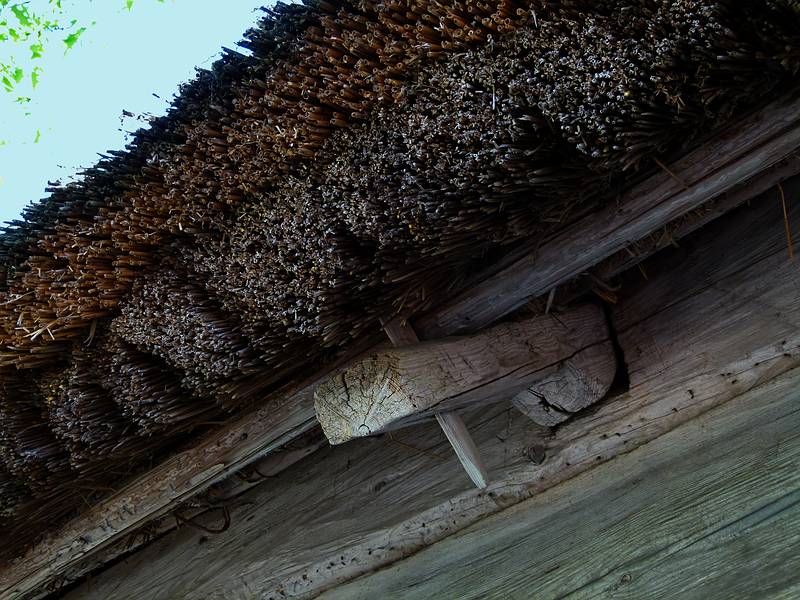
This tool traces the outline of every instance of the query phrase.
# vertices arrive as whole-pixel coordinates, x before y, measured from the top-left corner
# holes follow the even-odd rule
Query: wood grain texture
[[[560,364],[581,350],[609,340],[607,324],[601,308],[589,304],[559,315],[542,315],[518,322],[503,323],[472,336],[454,337],[383,351],[354,364],[319,386],[315,394],[315,408],[318,420],[331,443],[336,444],[398,428],[433,416],[437,412],[446,412],[478,402],[484,403],[506,399],[525,386],[549,376]]]
[[[416,344],[420,341],[416,333],[410,324],[406,320],[397,318],[383,323],[385,333],[394,347],[401,347]]]
[[[413,321],[417,334],[424,339],[431,339],[484,327],[519,307],[531,296],[537,296],[578,275],[609,256],[704,204],[709,200],[754,176],[795,152],[800,145],[800,103],[794,96],[779,101],[731,126],[728,130],[669,166],[669,170],[680,177],[680,183],[669,173],[660,173],[630,190],[615,204],[587,217],[560,233],[520,260],[465,292],[441,308]]]
[[[486,488],[489,477],[476,445],[462,419],[456,412],[436,412],[436,419],[471,481],[480,489]],[[384,330],[392,343],[396,347],[408,346],[418,344],[419,340],[413,328],[406,321],[395,319],[384,325]]]
[[[717,219],[725,214],[800,173],[800,155],[793,153],[774,165],[728,191],[713,198],[696,209],[679,218],[650,235],[632,243],[620,251],[604,260],[590,272],[600,279],[606,281],[637,265],[660,250],[670,245],[679,245],[679,240]]]
[[[800,590],[800,405],[800,372],[795,370],[683,425],[636,450],[500,514],[487,519],[384,570],[322,594],[320,600],[401,599],[518,600],[569,598],[577,600],[602,598],[639,599],[777,598],[795,597]]]
[[[559,366],[554,373],[515,394],[510,401],[517,409],[540,425],[555,426],[565,421],[581,410],[595,403],[605,396],[616,376],[617,362],[612,341],[607,341],[600,344],[591,346],[579,352]]]
[[[488,485],[490,480],[479,451],[461,416],[455,412],[436,413],[436,419],[454,451],[459,461],[464,468],[469,478],[478,489],[485,489]]]
[[[625,297],[614,313],[631,378],[629,392],[601,402],[550,432],[499,404],[466,413],[466,422],[480,448],[492,481],[485,492],[471,488],[436,424],[423,425],[389,436],[367,438],[319,454],[243,496],[244,504],[233,509],[231,530],[214,537],[183,528],[95,578],[90,589],[83,587],[68,599],[215,600],[225,598],[310,598],[357,577],[389,566],[492,515],[557,486],[648,443],[800,365],[800,290],[797,264],[786,261],[780,206],[764,198],[686,241],[678,264],[686,267],[670,275],[670,256],[660,261],[665,282],[656,276],[659,265],[651,264],[652,278]],[[727,429],[726,421],[717,418],[702,422],[706,433]],[[590,483],[566,495],[566,503],[592,493]],[[800,202],[790,212],[792,223],[800,223]],[[790,197],[799,197],[794,183],[785,187]],[[558,541],[558,521],[550,531]],[[505,568],[518,569],[513,559]]]
[[[0,599],[21,599],[32,593],[47,594],[48,582],[55,585],[70,569],[85,570],[81,563],[93,553],[101,552],[110,545],[125,539],[145,524],[163,516],[190,498],[306,432],[316,426],[310,390],[302,390],[283,401],[266,407],[229,429],[226,435],[206,438],[203,443],[168,460],[151,473],[147,473],[79,517],[38,545],[8,568],[0,571]]]
[[[563,283],[585,269],[743,181],[797,149],[799,105],[794,99],[781,99],[670,167],[691,187],[687,193],[670,177],[658,175],[625,197],[627,202],[584,221],[589,231],[573,228],[554,238],[544,247],[500,272],[499,278],[478,286],[414,322],[418,334],[425,339],[473,331],[500,318],[528,296],[537,295]],[[266,398],[264,406],[199,441],[197,445],[163,463],[46,539],[0,574],[0,598],[31,598],[77,568],[95,552],[100,552],[176,506],[315,425],[311,395],[316,382],[328,373],[324,370]],[[364,340],[363,349],[375,346],[376,340]],[[482,281],[488,274],[481,274],[474,281]],[[357,356],[360,349],[354,348],[350,356]]]

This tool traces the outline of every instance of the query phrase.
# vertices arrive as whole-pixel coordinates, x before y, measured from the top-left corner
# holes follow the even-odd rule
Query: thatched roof
[[[138,133],[125,152],[114,152],[87,172],[84,181],[55,189],[8,229],[0,241],[0,508],[18,532],[37,533],[36,525],[68,515],[192,435],[257,402],[262,394],[312,364],[321,363],[378,325],[380,316],[421,306],[509,248],[563,226],[590,207],[611,200],[634,180],[755,103],[791,86],[800,65],[800,3],[793,0],[685,0],[392,1],[278,6],[241,43],[253,56],[228,51],[221,61],[184,88],[169,114]]]

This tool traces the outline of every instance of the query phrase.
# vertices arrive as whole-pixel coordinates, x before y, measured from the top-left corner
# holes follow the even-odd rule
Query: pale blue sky
[[[180,83],[193,78],[195,66],[208,68],[218,57],[221,46],[233,48],[246,29],[254,25],[262,13],[256,9],[272,0],[167,0],[164,4],[153,0],[137,0],[130,12],[124,9],[124,0],[72,0],[68,15],[84,23],[97,22],[83,34],[80,42],[65,56],[61,47],[47,52],[41,61],[44,71],[27,117],[10,95],[0,91],[0,140],[8,141],[0,150],[0,222],[17,217],[24,206],[43,197],[48,180],[68,181],[76,171],[98,161],[97,153],[112,149],[123,149],[126,131],[135,131],[140,123],[130,117],[121,121],[123,108],[135,114],[163,114]],[[47,0],[31,0],[31,8]],[[34,143],[37,129],[41,131],[40,142]]]

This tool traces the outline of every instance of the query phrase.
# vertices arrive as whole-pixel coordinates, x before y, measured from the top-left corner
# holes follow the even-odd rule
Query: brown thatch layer
[[[97,489],[175,444],[176,436],[241,408],[309,363],[321,361],[376,324],[379,316],[402,305],[419,307],[509,246],[559,227],[587,206],[607,199],[660,156],[676,151],[772,92],[790,85],[800,66],[800,3],[790,0],[684,0],[399,1],[279,6],[246,39],[252,58],[232,53],[185,88],[169,116],[140,132],[125,153],[115,153],[87,172],[86,181],[53,191],[0,239],[3,256],[0,284],[0,513],[18,506],[17,525],[41,514],[57,497],[64,514],[79,501],[81,486]]]

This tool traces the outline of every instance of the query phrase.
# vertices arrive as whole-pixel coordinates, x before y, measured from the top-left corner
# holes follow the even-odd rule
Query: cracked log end
[[[315,410],[324,432],[331,444],[340,444],[354,438],[369,436],[382,430],[386,424],[414,413],[417,409],[410,386],[403,385],[397,366],[397,361],[390,351],[371,357],[333,377],[318,387],[315,393]]]

